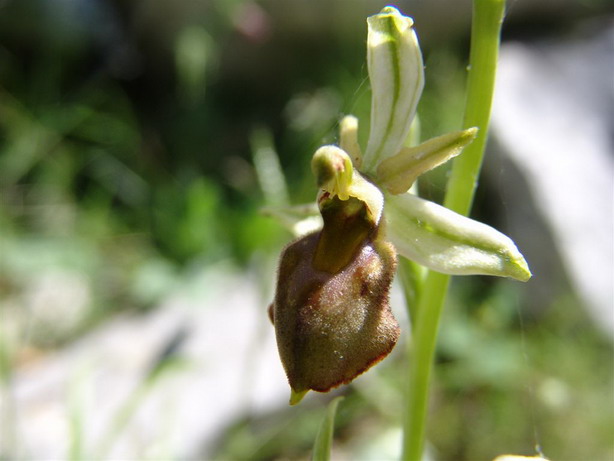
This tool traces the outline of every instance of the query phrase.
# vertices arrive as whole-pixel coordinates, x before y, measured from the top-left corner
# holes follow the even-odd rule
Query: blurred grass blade
[[[179,34],[175,47],[175,62],[178,80],[179,89],[186,102],[193,104],[201,103],[204,98],[207,83],[206,80],[207,73],[217,59],[214,40],[207,32],[204,28],[197,26],[191,26],[183,29]]]
[[[289,197],[284,174],[280,164],[278,156],[275,150],[271,133],[264,128],[259,128],[254,130],[250,139],[254,165],[259,183],[265,197],[265,203],[270,206],[284,206],[289,204]]]
[[[263,215],[276,218],[279,222],[296,236],[302,236],[321,229],[323,224],[322,219],[316,204],[311,204],[280,207],[271,206],[262,208]]]
[[[312,461],[329,461],[332,445],[335,417],[338,405],[343,398],[343,396],[338,396],[329,403],[325,417],[321,425],[315,440],[312,457]]]

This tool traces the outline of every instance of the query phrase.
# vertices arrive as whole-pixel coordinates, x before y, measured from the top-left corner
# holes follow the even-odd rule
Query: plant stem
[[[480,127],[478,136],[455,161],[447,188],[444,205],[460,214],[468,215],[472,203],[486,143],[494,87],[501,28],[505,5],[505,0],[474,0],[473,7],[470,60],[463,128]],[[450,275],[429,271],[424,282],[417,308],[412,310],[418,318],[411,318],[413,322],[409,369],[408,397],[404,423],[403,460],[420,461],[424,452],[425,431],[430,381],[434,360],[436,340],[442,311],[450,280]]]
[[[425,280],[418,308],[419,314],[415,320],[411,344],[412,349],[409,355],[409,383],[407,403],[404,425],[403,460],[414,461],[422,460],[430,379],[439,320],[450,278],[448,275],[435,272],[429,272]]]
[[[463,128],[479,127],[478,137],[455,160],[447,188],[444,205],[456,212],[467,216],[470,211],[484,154],[487,139],[490,115],[494,91],[496,71],[500,41],[500,34],[505,8],[505,0],[474,0],[472,27],[472,36]]]

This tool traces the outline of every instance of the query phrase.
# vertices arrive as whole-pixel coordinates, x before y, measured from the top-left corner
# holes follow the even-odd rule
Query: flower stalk
[[[476,140],[464,150],[463,155],[455,159],[444,202],[445,206],[462,215],[468,215],[472,203],[485,149],[493,95],[500,38],[500,33],[506,0],[474,0],[473,9],[470,58],[465,112],[463,123],[465,128],[476,126],[481,128]],[[450,275],[429,271],[422,287],[417,309],[413,309],[417,314],[413,320],[416,325],[413,329],[414,335],[411,342],[407,406],[404,423],[403,460],[420,461],[423,457],[427,410],[436,341],[442,311],[450,279]]]

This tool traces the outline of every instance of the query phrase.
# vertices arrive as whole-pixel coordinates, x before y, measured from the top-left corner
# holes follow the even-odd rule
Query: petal
[[[410,18],[402,15],[394,7],[386,7],[378,14],[368,18],[368,30],[367,59],[372,92],[371,123],[369,140],[363,160],[363,170],[368,173],[373,173],[380,161],[397,153],[407,137],[424,84],[424,74],[422,57],[417,38],[412,26],[414,21]]]
[[[438,272],[457,275],[470,275],[475,274],[503,276],[525,281],[532,276],[523,256],[509,238],[491,227],[458,214],[437,204],[421,199],[410,193],[395,196],[386,195],[386,212],[388,237],[400,254]]]
[[[348,115],[343,117],[340,123],[340,140],[339,144],[341,149],[348,153],[351,158],[353,165],[356,169],[360,169],[362,162],[362,154],[358,140],[358,119],[354,116]]]
[[[449,133],[429,140],[417,146],[402,148],[399,153],[381,162],[377,170],[377,181],[379,185],[385,188],[392,194],[401,194],[407,192],[418,177],[424,173],[441,165],[462,152],[463,148],[473,141],[477,134],[477,128],[471,128],[466,130]]]

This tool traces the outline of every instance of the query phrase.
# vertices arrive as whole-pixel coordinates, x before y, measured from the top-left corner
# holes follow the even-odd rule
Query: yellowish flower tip
[[[374,41],[370,44],[374,46],[389,41],[395,41],[398,37],[398,36],[403,34],[413,27],[414,22],[411,17],[402,15],[395,7],[389,6],[382,9],[380,13],[369,17],[367,20],[369,24],[377,35],[373,37]]]
[[[515,279],[524,282],[528,281],[532,276],[532,274],[526,261],[523,256],[519,254],[518,257],[514,258],[512,261],[514,268],[512,276]]]
[[[392,6],[386,6],[381,10],[379,14],[375,15],[376,17],[383,18],[391,18],[394,20],[401,20],[403,25],[406,27],[412,27],[414,22],[412,18],[401,14],[398,9]]]
[[[308,390],[300,391],[298,392],[293,389],[291,389],[291,394],[289,402],[289,404],[293,406],[299,403],[300,403],[306,394],[307,394]]]
[[[312,171],[316,177],[318,187],[326,191],[332,195],[337,196],[342,200],[347,200],[349,197],[349,188],[352,182],[353,172],[352,162],[348,154],[337,146],[328,145],[320,148],[315,152],[311,163]]]
[[[478,127],[472,127],[463,131],[463,136],[467,138],[468,140],[467,144],[468,143],[476,138],[479,130]]]

